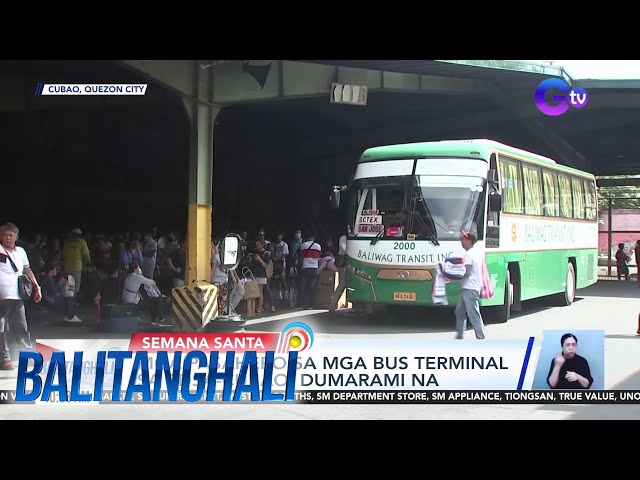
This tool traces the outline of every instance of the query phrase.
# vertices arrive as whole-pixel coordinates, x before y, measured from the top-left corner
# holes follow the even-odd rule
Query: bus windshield
[[[435,237],[436,240],[459,240],[460,229],[468,229],[472,222],[476,222],[478,207],[484,188],[482,179],[475,177],[451,177],[422,175],[414,177],[414,192],[412,206],[412,222],[410,226],[412,233],[416,234],[416,239]]]
[[[416,240],[425,239],[437,244],[441,240],[459,240],[460,228],[468,228],[477,218],[484,188],[482,178],[476,177],[419,175],[413,176],[381,177],[360,179],[354,182],[355,198],[354,237],[377,238],[406,239],[407,234],[415,234]]]

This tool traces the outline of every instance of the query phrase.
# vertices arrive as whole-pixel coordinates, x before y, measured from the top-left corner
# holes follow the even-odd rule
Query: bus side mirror
[[[241,250],[240,237],[236,234],[231,233],[226,236],[221,243],[219,253],[223,267],[228,270],[235,270],[238,266],[241,259],[240,250]]]
[[[500,193],[498,192],[492,192],[489,196],[489,205],[490,211],[495,212],[500,212],[502,208],[502,197]]]
[[[335,209],[339,208],[340,204],[340,200],[341,192],[346,191],[347,187],[345,186],[334,186],[333,190],[330,196],[330,207],[334,209]]]
[[[487,179],[490,184],[495,187],[499,186],[498,185],[498,179],[497,172],[495,169],[491,169],[488,171],[488,175]]]

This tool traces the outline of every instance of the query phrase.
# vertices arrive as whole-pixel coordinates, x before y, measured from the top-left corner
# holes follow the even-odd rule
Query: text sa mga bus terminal
[[[369,148],[362,153],[350,185],[335,188],[332,197],[336,208],[345,198],[350,229],[347,241],[347,296],[354,305],[366,306],[403,304],[426,306],[435,305],[432,295],[432,284],[436,265],[451,256],[461,256],[460,231],[476,225],[478,233],[478,247],[484,249],[487,266],[495,291],[493,298],[481,300],[483,314],[498,322],[505,322],[524,300],[555,294],[559,305],[572,305],[576,289],[596,283],[598,234],[596,184],[592,174],[559,164],[549,158],[489,140],[459,140],[392,145]],[[447,304],[455,304],[459,293],[459,281],[446,284]]]

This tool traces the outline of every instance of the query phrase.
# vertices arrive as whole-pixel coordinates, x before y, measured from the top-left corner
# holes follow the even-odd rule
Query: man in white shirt
[[[298,307],[310,309],[314,306],[316,289],[318,277],[318,262],[321,252],[321,245],[315,241],[315,233],[308,234],[307,240],[301,244],[298,255],[299,281],[299,294],[298,298],[299,302]]]
[[[34,287],[33,301],[40,302],[42,298],[41,289],[34,274],[31,270],[26,252],[22,247],[16,246],[19,230],[14,224],[6,223],[0,227],[0,355],[0,370],[10,370],[14,368],[11,356],[9,338],[9,332],[20,350],[33,350],[27,323],[24,302],[19,294],[18,285],[18,277],[24,273],[31,281]]]
[[[477,339],[485,339],[485,333],[483,321],[480,311],[479,305],[479,301],[482,282],[481,274],[482,262],[484,262],[484,254],[480,249],[476,247],[477,237],[477,230],[472,228],[468,231],[462,231],[460,237],[462,246],[466,251],[464,258],[464,264],[466,268],[466,273],[461,281],[461,293],[455,310],[456,322],[456,339],[462,339],[466,328],[467,316],[473,328]]]

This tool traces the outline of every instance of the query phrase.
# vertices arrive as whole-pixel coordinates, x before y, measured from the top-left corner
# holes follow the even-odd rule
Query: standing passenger
[[[623,275],[627,281],[629,277],[629,268],[627,264],[630,259],[629,255],[624,251],[625,245],[624,243],[618,243],[618,249],[615,255],[617,271],[618,280],[620,280]]]
[[[74,291],[77,298],[80,291],[81,285],[83,266],[91,263],[91,258],[88,246],[85,240],[81,238],[82,232],[79,228],[74,228],[71,233],[71,239],[64,241],[62,255],[64,271],[74,277],[75,283]]]
[[[299,284],[298,307],[310,309],[314,306],[316,289],[318,278],[318,274],[319,260],[321,252],[321,246],[315,240],[315,233],[310,233],[307,237],[307,241],[301,244],[298,252]]]
[[[25,273],[34,285],[34,302],[40,302],[42,298],[41,289],[30,267],[26,251],[21,247],[16,245],[19,231],[17,226],[8,222],[0,227],[0,346],[2,357],[0,361],[0,370],[12,370],[14,366],[12,361],[9,337],[16,341],[20,349],[29,350],[33,348],[30,337],[26,316],[24,302],[19,294],[18,279],[21,274]]]
[[[456,339],[462,339],[466,328],[467,316],[474,329],[475,333],[477,339],[485,339],[485,333],[483,321],[480,311],[479,304],[480,293],[482,284],[481,270],[484,260],[482,251],[476,247],[477,237],[477,231],[473,228],[468,231],[461,231],[461,240],[462,246],[466,251],[464,258],[464,264],[466,268],[466,272],[461,281],[461,289],[458,303],[455,310],[456,322]]]
[[[339,300],[346,288],[346,258],[347,239],[350,234],[350,227],[347,227],[346,234],[343,234],[340,238],[338,244],[339,249],[335,264],[338,271],[339,279],[339,286],[332,296],[330,301],[329,310],[332,312],[337,309]]]

